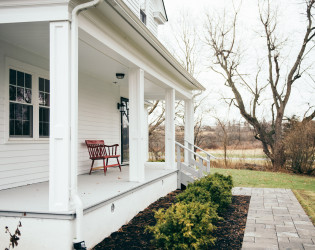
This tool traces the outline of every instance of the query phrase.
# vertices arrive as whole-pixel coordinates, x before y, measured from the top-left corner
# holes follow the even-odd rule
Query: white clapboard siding
[[[139,0],[123,0],[130,9],[139,17],[140,17],[140,5]]]
[[[156,36],[157,36],[158,32],[158,24],[154,19],[153,15],[154,9],[154,5],[153,0],[149,0],[147,4],[147,26],[150,31]]]
[[[4,116],[5,110],[4,95],[9,93],[4,93],[5,79],[5,55],[16,60],[47,70],[50,62],[43,62],[42,58],[36,59],[36,55],[19,48],[17,48],[0,41],[0,141],[0,190],[44,181],[47,181],[49,177],[49,140],[33,142],[9,143],[5,141],[5,127]],[[120,100],[120,94],[119,87],[115,86],[110,82],[103,80],[95,79],[82,73],[79,78],[79,155],[78,159],[79,163],[79,173],[84,173],[88,172],[91,164],[86,147],[84,143],[85,139],[103,139],[108,144],[120,144],[120,113],[117,109],[117,104]]]
[[[78,137],[79,143],[79,173],[85,173],[89,171],[91,163],[85,143],[85,140],[90,139],[100,139],[104,140],[106,144],[120,144],[120,113],[117,109],[117,103],[120,102],[120,94],[119,87],[115,86],[111,82],[101,81],[84,75],[80,75],[79,98],[79,133]]]

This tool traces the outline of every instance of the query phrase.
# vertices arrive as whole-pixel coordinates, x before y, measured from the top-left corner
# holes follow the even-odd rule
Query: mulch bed
[[[153,238],[152,234],[144,231],[147,225],[153,226],[155,224],[154,211],[164,207],[166,209],[173,204],[176,196],[183,191],[177,190],[170,193],[166,196],[153,203],[147,208],[136,215],[128,224],[121,227],[118,231],[113,233],[108,237],[106,238],[94,248],[95,250],[104,249],[157,249],[150,242]],[[216,246],[211,249],[241,249],[245,227],[246,221],[250,198],[249,196],[233,196],[231,205],[222,216],[225,220],[218,223],[216,232],[213,234],[217,237]]]

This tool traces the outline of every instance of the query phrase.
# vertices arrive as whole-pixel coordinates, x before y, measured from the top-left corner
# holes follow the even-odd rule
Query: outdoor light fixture
[[[123,79],[125,75],[124,73],[116,73],[116,78],[119,79]]]

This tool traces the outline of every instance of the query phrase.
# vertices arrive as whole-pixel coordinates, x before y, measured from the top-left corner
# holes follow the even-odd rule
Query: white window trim
[[[38,87],[39,77],[49,79],[49,72],[41,68],[16,60],[6,56],[5,61],[5,68],[4,105],[4,121],[5,125],[4,134],[4,144],[25,143],[49,143],[49,138],[39,138],[39,102],[38,98],[39,92]],[[10,104],[9,95],[9,68],[16,70],[24,72],[32,75],[32,103],[33,109],[33,138],[26,138],[10,137],[9,132],[9,102]]]

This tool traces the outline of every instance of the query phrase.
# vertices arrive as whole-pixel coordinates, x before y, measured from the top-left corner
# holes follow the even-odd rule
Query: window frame
[[[144,10],[140,9],[140,18],[141,22],[145,25],[147,25],[147,16]],[[144,20],[143,22],[142,17],[145,17],[143,18]]]
[[[50,80],[49,75],[49,71],[43,69],[33,65],[26,63],[7,57],[5,59],[5,69],[4,104],[5,130],[4,128],[4,134],[5,143],[49,143],[49,137],[39,137],[39,102],[38,98],[39,94],[39,77]],[[10,121],[10,108],[9,85],[9,75],[10,69],[20,71],[32,75],[32,100],[31,104],[33,107],[33,137],[17,137],[19,136],[10,137],[10,129],[9,125]]]

